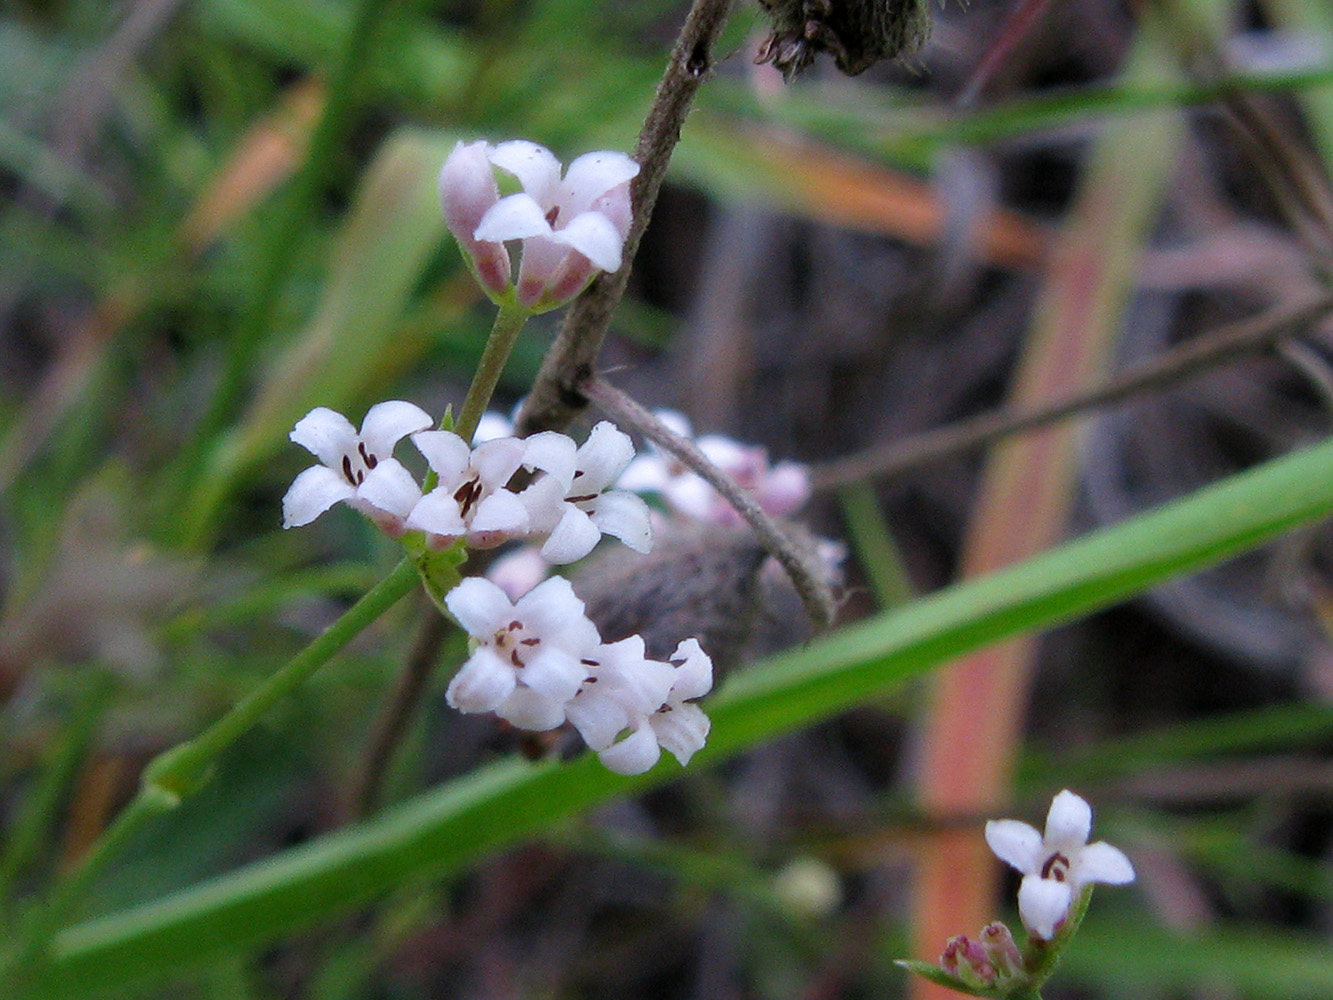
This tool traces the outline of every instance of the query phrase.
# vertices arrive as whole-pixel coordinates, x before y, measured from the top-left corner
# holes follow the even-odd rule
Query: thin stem
[[[43,956],[53,934],[62,926],[90,883],[152,817],[171,811],[202,785],[212,764],[234,742],[257,723],[274,704],[296,688],[419,583],[417,568],[410,559],[404,559],[389,576],[372,588],[323,633],[197,737],[159,755],[145,769],[138,794],[103,833],[81,864],[57,886],[50,898],[34,918],[16,964],[18,970],[28,969]]]
[[[827,628],[836,613],[835,603],[823,574],[812,565],[813,560],[759,505],[752,496],[707,458],[692,441],[675,433],[633,399],[601,380],[593,379],[584,386],[589,399],[619,422],[637,430],[700,476],[722,495],[750,526],[766,549],[779,561],[792,580],[816,628]]]
[[[486,410],[519,334],[531,314],[521,307],[506,305],[500,307],[454,429],[455,434],[470,442],[482,417]]]
[[[1220,328],[1146,362],[1127,368],[1119,375],[1082,393],[1025,412],[995,411],[813,467],[812,480],[816,489],[830,489],[862,481],[885,481],[928,463],[987,445],[997,439],[1130,398],[1148,390],[1157,389],[1280,342],[1319,321],[1333,309],[1333,297],[1327,295]]]
[[[587,405],[582,383],[591,376],[613,313],[624,294],[635,254],[649,221],[671,157],[696,93],[713,70],[715,45],[730,14],[733,0],[695,0],[679,35],[636,145],[634,157],[642,169],[630,185],[634,216],[625,244],[622,267],[613,274],[600,274],[570,308],[554,344],[546,356],[519,419],[520,434],[527,435],[540,430],[564,430]]]

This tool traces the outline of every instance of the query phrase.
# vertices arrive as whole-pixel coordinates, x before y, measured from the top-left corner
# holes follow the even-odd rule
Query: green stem
[[[51,937],[62,926],[90,883],[152,817],[171,811],[204,783],[210,768],[226,749],[257,723],[274,704],[295,689],[418,584],[419,576],[414,561],[405,558],[392,572],[347,610],[333,625],[197,737],[159,755],[145,769],[138,794],[105,831],[79,866],[58,885],[44,907],[35,914],[15,964],[18,974],[31,969],[45,953]]]
[[[527,309],[513,305],[502,305],[499,309],[483,353],[453,431],[469,443],[489,403],[518,336],[531,314]]]

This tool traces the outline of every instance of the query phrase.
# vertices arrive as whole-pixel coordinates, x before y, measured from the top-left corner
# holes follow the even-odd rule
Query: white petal
[[[655,733],[649,725],[643,725],[629,736],[605,750],[598,752],[599,760],[611,771],[624,775],[634,775],[644,773],[653,767],[660,756],[660,749]]]
[[[522,440],[512,437],[505,437],[484,442],[472,451],[471,466],[477,473],[481,484],[488,490],[497,490],[504,486],[522,464],[526,446]]]
[[[486,577],[496,584],[513,600],[517,600],[546,578],[549,573],[549,565],[534,548],[523,546],[494,560],[486,571]]]
[[[360,437],[370,454],[381,459],[388,457],[398,442],[409,434],[430,428],[434,421],[423,409],[409,402],[398,400],[380,402],[371,407],[364,418]]]
[[[316,407],[297,422],[289,436],[290,440],[311,452],[325,465],[336,469],[340,467],[344,455],[353,452],[359,439],[356,430],[344,415],[325,407]]]
[[[486,242],[499,242],[548,235],[553,231],[540,204],[525,192],[504,197],[488,210],[480,221],[474,233],[475,239]]]
[[[480,419],[473,437],[474,445],[499,438],[513,436],[514,430],[513,421],[502,415],[488,410]]]
[[[1092,810],[1088,803],[1076,794],[1064,789],[1054,797],[1047,817],[1044,838],[1048,849],[1059,850],[1070,855],[1086,843],[1092,827]]]
[[[571,699],[577,694],[584,681],[589,675],[589,668],[571,654],[544,642],[536,654],[530,657],[519,674],[524,684],[550,698],[562,703]]]
[[[647,717],[666,704],[678,671],[669,664],[645,657],[643,637],[636,634],[616,642],[601,645],[590,658],[601,663],[601,669],[597,671],[600,692],[620,703],[632,718]]]
[[[476,713],[492,711],[505,701],[515,689],[516,681],[514,669],[498,656],[491,648],[483,646],[477,649],[451,681],[446,692],[446,701],[452,708],[467,713]]]
[[[671,477],[668,461],[659,455],[640,455],[632,461],[618,480],[618,484],[621,488],[637,492],[660,492]]]
[[[1072,890],[1070,884],[1050,879],[1043,879],[1036,875],[1028,875],[1022,880],[1018,896],[1019,911],[1023,922],[1030,932],[1040,938],[1048,940],[1054,937],[1056,927],[1067,917],[1072,900]]]
[[[526,193],[549,208],[553,203],[560,180],[561,166],[559,160],[546,148],[527,140],[511,140],[499,144],[490,151],[489,157],[491,163],[517,177]]]
[[[369,471],[361,485],[356,491],[358,496],[376,508],[402,518],[408,517],[422,498],[420,487],[410,472],[396,459],[388,458],[380,461],[375,468]]]
[[[578,451],[576,444],[568,435],[556,432],[540,432],[525,439],[526,449],[522,463],[528,468],[546,472],[561,484],[563,490],[567,491],[573,479]]]
[[[282,501],[284,528],[300,527],[311,522],[335,503],[348,500],[355,496],[355,491],[340,475],[325,465],[319,465],[307,469],[298,475],[289,488]]]
[[[450,431],[432,430],[412,434],[412,441],[439,477],[441,486],[452,489],[457,487],[467,471],[471,455],[471,448],[462,438]]]
[[[446,595],[445,602],[450,612],[468,634],[484,641],[489,641],[496,630],[503,627],[516,617],[516,607],[496,584],[481,577],[468,577],[463,580]]]
[[[596,628],[587,618],[584,612],[584,603],[575,594],[569,580],[563,577],[552,577],[536,587],[517,602],[514,608],[515,616],[525,623],[529,629],[560,648],[581,656],[595,647],[599,641]]]
[[[617,479],[634,458],[635,452],[631,438],[608,421],[601,421],[592,428],[587,439],[577,452],[577,469],[579,473],[572,485],[573,491],[578,494],[600,492],[615,484]]]
[[[711,659],[704,651],[696,638],[689,638],[680,642],[670,658],[672,664],[678,664],[671,688],[671,701],[675,703],[700,698],[711,690],[713,682],[713,667]]]
[[[807,501],[811,493],[810,479],[808,469],[799,463],[782,462],[771,469],[756,492],[756,499],[767,513],[776,517],[785,517],[795,512]]]
[[[624,153],[613,151],[596,151],[581,155],[569,164],[561,190],[561,206],[575,213],[586,211],[596,200],[612,189],[633,179],[640,172],[640,165]]]
[[[539,535],[548,535],[559,523],[569,505],[564,500],[566,490],[556,478],[550,475],[542,474],[518,495],[528,511],[531,531]]]
[[[1079,852],[1074,868],[1074,879],[1080,885],[1093,882],[1098,882],[1117,885],[1131,883],[1135,878],[1135,873],[1129,858],[1119,849],[1105,842],[1096,842],[1085,847]]]
[[[600,269],[610,272],[618,270],[622,262],[623,238],[611,220],[600,213],[585,212],[576,216],[563,228],[557,229],[550,237],[553,241],[578,251]]]
[[[651,717],[650,721],[660,746],[673,754],[683,766],[688,764],[692,756],[703,747],[711,727],[710,720],[697,705],[683,704],[658,712]]]
[[[431,491],[414,506],[406,518],[405,527],[412,530],[418,530],[443,539],[451,540],[462,536],[468,530],[461,514],[458,502],[452,497],[449,485]]]
[[[558,727],[566,720],[563,701],[554,700],[530,688],[519,685],[496,709],[496,714],[517,727],[529,731],[547,731]]]
[[[583,558],[593,550],[601,538],[601,532],[589,515],[568,503],[563,505],[561,518],[540,548],[541,555],[554,565],[565,565]]]
[[[589,504],[593,521],[601,532],[616,538],[636,552],[645,553],[651,551],[652,543],[651,511],[644,500],[636,494],[623,490],[615,490],[604,494]]]
[[[468,529],[469,538],[474,534],[491,536],[484,540],[485,547],[492,547],[502,541],[525,534],[529,526],[528,510],[518,496],[507,491],[501,491],[483,499],[475,508]]]
[[[998,858],[1026,875],[1039,872],[1045,857],[1042,835],[1034,827],[1020,821],[1007,819],[987,822],[985,829],[985,840]]]
[[[566,718],[577,729],[587,745],[596,752],[609,748],[620,733],[629,725],[629,717],[622,706],[613,699],[600,695],[594,684],[566,704]]]

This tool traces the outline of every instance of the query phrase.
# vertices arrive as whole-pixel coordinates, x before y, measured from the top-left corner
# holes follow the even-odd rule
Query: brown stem
[[[635,429],[700,476],[722,495],[750,526],[769,553],[776,558],[789,575],[816,628],[822,630],[831,623],[837,608],[824,575],[802,545],[796,544],[744,489],[708,459],[691,440],[674,432],[633,399],[600,379],[591,379],[582,386],[587,398],[621,424]]]
[[[811,480],[816,489],[830,489],[855,482],[888,480],[933,461],[984,446],[992,441],[1156,389],[1208,370],[1230,360],[1266,348],[1316,322],[1333,310],[1333,296],[1324,295],[1297,305],[1275,309],[1260,316],[1231,324],[1127,370],[1089,391],[1025,412],[995,411],[813,467]]]
[[[635,254],[649,221],[672,154],[697,91],[713,69],[715,44],[728,18],[733,0],[695,0],[675,45],[638,140],[634,155],[642,170],[630,185],[634,214],[624,248],[624,262],[618,272],[600,275],[569,309],[556,340],[546,357],[518,420],[518,432],[522,437],[543,430],[564,430],[587,405],[582,383],[590,377],[613,313],[624,294]]]

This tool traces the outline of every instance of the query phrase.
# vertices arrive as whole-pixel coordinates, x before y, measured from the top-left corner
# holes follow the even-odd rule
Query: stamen
[[[551,208],[549,212],[545,215],[545,220],[550,226],[554,227],[559,215],[559,207],[558,205]]]
[[[597,498],[598,494],[589,494],[585,495],[567,497],[566,501],[570,503],[577,503],[590,501]]]
[[[342,461],[342,471],[347,482],[351,485],[355,486],[360,485],[356,478],[351,465],[350,456],[344,454]]]
[[[1041,878],[1046,879],[1051,879],[1058,882],[1065,882],[1070,866],[1070,860],[1057,851],[1047,859],[1041,870]]]
[[[358,442],[358,450],[367,468],[372,470],[377,466],[378,462],[377,457],[366,450],[364,442]]]

